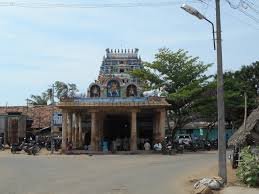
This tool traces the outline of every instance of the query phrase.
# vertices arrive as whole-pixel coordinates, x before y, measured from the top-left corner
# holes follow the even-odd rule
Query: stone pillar
[[[156,110],[153,114],[153,142],[151,143],[156,143],[154,142],[160,141],[160,112],[159,112]]]
[[[96,151],[96,112],[91,112],[91,149],[94,151]]]
[[[161,110],[160,112],[160,116],[159,129],[159,135],[160,141],[164,139],[165,135],[165,126],[166,112],[165,110]]]
[[[158,124],[159,126],[159,119],[158,114],[159,113],[155,112],[153,114],[153,143],[157,142],[158,126],[159,128]]]
[[[78,146],[78,138],[79,140],[78,135],[78,115],[79,114],[75,113],[75,126],[74,131],[75,129],[74,134],[74,147],[77,148]]]
[[[66,151],[67,141],[67,112],[63,110],[62,113],[62,152],[65,152]]]
[[[131,134],[130,149],[132,151],[136,151],[137,149],[137,120],[136,116],[137,118],[137,113],[136,111],[132,111],[131,114]]]
[[[72,113],[68,113],[68,142],[72,142]]]
[[[82,147],[82,120],[81,113],[78,114],[78,118],[79,132],[79,137],[78,141],[79,143],[79,147]]]
[[[75,146],[75,113],[72,113],[72,142],[74,148]]]

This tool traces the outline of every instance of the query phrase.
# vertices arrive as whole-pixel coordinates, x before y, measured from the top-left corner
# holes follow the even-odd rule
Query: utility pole
[[[227,183],[227,179],[226,158],[226,145],[225,128],[224,97],[224,91],[223,84],[224,86],[223,75],[222,54],[222,47],[221,42],[222,44],[221,33],[221,27],[220,6],[220,0],[215,0],[216,8],[216,25],[217,45],[217,99],[218,119],[218,175],[223,178],[225,183]]]
[[[51,116],[51,154],[55,153],[54,152],[54,140],[53,136],[54,124],[53,118],[54,112],[54,105],[55,107],[54,102],[55,104],[54,99],[54,84],[52,85],[51,94],[51,109],[52,107]]]
[[[244,112],[244,128],[246,131],[246,127],[247,113],[247,92],[244,92],[245,103]]]

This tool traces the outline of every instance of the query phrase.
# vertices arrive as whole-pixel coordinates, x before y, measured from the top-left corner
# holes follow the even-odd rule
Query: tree
[[[248,112],[252,111],[257,105],[256,98],[257,100],[257,95],[259,76],[259,62],[255,62],[250,65],[242,66],[241,69],[234,72],[226,72],[224,75],[225,101],[226,121],[232,121],[236,127],[242,124],[244,118],[243,117],[245,110],[245,102],[244,96],[247,95],[247,108]]]
[[[66,83],[60,81],[56,81],[54,84],[55,92],[56,92],[56,96],[60,101],[63,98],[71,98],[75,97],[76,93],[77,91],[78,93],[78,90],[76,84],[70,83],[66,84]]]
[[[70,83],[67,84],[63,82],[59,81],[55,81],[54,84],[54,95],[53,93],[53,89],[51,88],[48,89],[40,95],[31,95],[31,99],[28,99],[28,103],[32,105],[47,105],[50,100],[51,100],[53,94],[59,101],[63,98],[72,98],[76,96],[76,92],[78,92],[78,90],[76,84]]]
[[[225,111],[225,119],[227,123],[231,124],[233,128],[237,128],[242,124],[244,119],[245,105],[245,101],[244,97],[245,93],[248,97],[247,104],[248,113],[249,112],[254,109],[257,105],[256,101],[257,95],[257,86],[259,79],[259,63],[255,62],[250,65],[244,66],[239,70],[235,71],[229,71],[224,73],[224,89]],[[214,119],[216,122],[217,118],[217,108],[216,89],[217,91],[216,84],[216,74],[214,78],[205,90],[206,91],[200,95],[204,96],[199,104],[199,108],[195,111],[198,112],[204,117]]]
[[[174,52],[167,48],[159,49],[159,53],[155,54],[155,60],[150,63],[148,62],[144,63],[144,69],[137,69],[132,72],[133,76],[140,78],[144,83],[144,89],[157,89],[162,91],[162,95],[166,97],[171,106],[168,117],[174,121],[176,128],[180,128],[184,125],[189,122],[193,113],[194,107],[198,107],[198,104],[201,103],[200,99],[201,95],[200,94],[204,92],[204,88],[209,84],[209,78],[211,77],[204,74],[211,65],[212,64],[205,64],[200,61],[198,57],[189,56],[187,51],[181,50]]]
[[[31,95],[31,99],[28,99],[28,104],[35,105],[47,105],[49,100],[50,99],[48,93],[46,92],[44,92],[40,95]]]

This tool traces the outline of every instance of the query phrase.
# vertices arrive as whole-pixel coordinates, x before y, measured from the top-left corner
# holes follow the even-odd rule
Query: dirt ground
[[[217,176],[218,174],[218,169],[217,165],[215,165],[211,168],[210,168],[202,170],[198,173],[193,174],[187,177],[186,176],[185,185],[188,189],[187,190],[191,193],[193,193],[193,185],[199,180],[206,177],[210,177]],[[240,184],[236,175],[236,170],[233,170],[232,168],[229,160],[227,160],[227,175],[228,181],[226,187],[231,186],[239,186]],[[215,194],[219,194],[222,192],[218,191],[214,191]]]

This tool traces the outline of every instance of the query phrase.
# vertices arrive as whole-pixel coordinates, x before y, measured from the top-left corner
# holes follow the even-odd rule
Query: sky
[[[0,0],[0,81],[1,85],[0,96],[0,106],[26,105],[26,99],[32,94],[39,95],[48,88],[56,80],[68,83],[76,83],[81,93],[85,93],[90,83],[97,78],[99,70],[106,48],[118,49],[139,48],[139,53],[144,61],[152,61],[159,48],[166,47],[174,51],[181,49],[187,50],[190,55],[200,57],[200,61],[214,64],[208,71],[208,75],[216,73],[216,53],[213,49],[212,32],[210,24],[204,20],[200,20],[180,9],[181,3],[186,3],[196,8],[210,20],[215,23],[215,6],[213,0],[117,0],[79,1],[75,0],[72,3],[83,3],[88,5],[97,2],[101,5],[106,3],[151,2],[175,2],[169,6],[142,7],[90,8],[29,8],[1,6],[1,2],[9,2]],[[243,65],[247,65],[259,60],[259,19],[257,23],[238,10],[231,8],[225,0],[221,0],[223,63],[224,71],[237,70]],[[12,2],[24,2],[28,5],[33,2],[51,3],[55,2],[70,4],[67,0],[16,1]],[[245,11],[255,17],[259,18],[259,13],[247,7]],[[249,0],[255,3],[254,8],[259,11],[259,2],[255,0]]]

